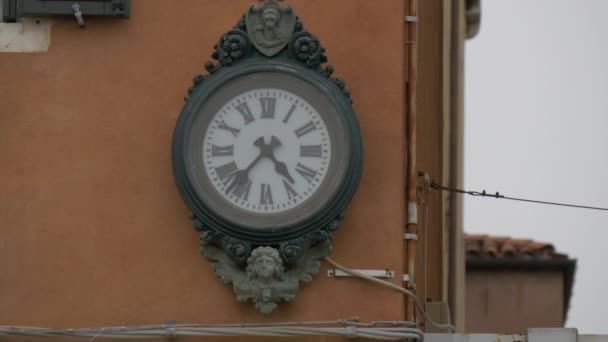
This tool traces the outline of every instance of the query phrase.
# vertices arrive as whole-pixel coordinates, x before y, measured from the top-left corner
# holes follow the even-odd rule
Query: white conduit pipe
[[[172,324],[130,327],[57,329],[34,327],[8,326],[0,326],[0,336],[52,337],[77,337],[95,339],[175,338],[179,336],[212,336],[217,337],[230,336],[294,337],[317,336],[341,336],[351,338],[364,338],[380,340],[400,340],[409,339],[423,342],[424,336],[423,332],[415,327],[416,322],[398,321],[363,323],[352,320],[293,322],[256,324],[208,325],[176,325]],[[432,321],[426,314],[416,296],[410,291],[394,284],[371,277],[341,265],[330,258],[325,257],[326,261],[347,273],[390,288],[413,298],[418,308],[430,324],[441,329],[447,329],[455,331],[455,327],[449,324],[438,324]]]
[[[75,337],[101,339],[173,338],[180,336],[213,336],[218,337],[239,336],[288,337],[323,336],[341,336],[351,338],[364,338],[382,340],[396,340],[411,339],[423,342],[423,332],[418,329],[406,327],[374,327],[369,324],[356,323],[352,322],[340,327],[319,327],[285,326],[280,325],[274,326],[221,326],[199,325],[173,325],[151,326],[66,329],[53,329],[32,327],[0,326],[0,336],[22,336],[46,338],[51,337]]]
[[[441,330],[449,330],[455,333],[456,331],[456,327],[450,324],[439,324],[435,322],[428,316],[419,300],[415,294],[407,289],[401,287],[386,281],[375,278],[364,274],[352,269],[346,267],[338,263],[329,257],[325,257],[324,259],[335,267],[353,276],[361,278],[375,283],[392,289],[396,291],[400,292],[412,298],[415,304],[418,309],[423,315],[428,323],[433,326]]]

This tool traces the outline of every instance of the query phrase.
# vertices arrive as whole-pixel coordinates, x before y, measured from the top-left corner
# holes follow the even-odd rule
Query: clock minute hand
[[[276,159],[274,155],[274,149],[282,145],[279,139],[274,136],[272,136],[270,146],[271,148],[271,152],[268,157],[272,160],[275,166],[275,172],[276,172],[280,175],[286,178],[293,184],[295,183],[294,179],[290,176],[288,169],[285,163],[282,162]]]
[[[226,189],[226,193],[228,194],[240,185],[248,183],[249,177],[249,173],[254,166],[265,157],[267,157],[268,151],[268,147],[265,143],[263,137],[259,137],[254,143],[254,145],[259,147],[261,151],[258,156],[246,169],[240,170],[236,172],[233,180],[230,185]]]

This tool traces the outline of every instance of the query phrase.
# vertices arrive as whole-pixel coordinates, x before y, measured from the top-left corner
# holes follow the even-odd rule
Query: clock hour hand
[[[275,164],[275,171],[279,174],[287,179],[291,184],[295,183],[294,179],[290,176],[288,169],[285,163],[279,161],[275,158],[273,153],[271,160],[272,159]]]

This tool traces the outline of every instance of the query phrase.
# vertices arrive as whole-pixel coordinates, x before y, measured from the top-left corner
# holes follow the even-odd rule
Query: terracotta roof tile
[[[465,234],[466,253],[468,257],[505,258],[530,258],[546,260],[568,258],[567,255],[556,252],[553,245],[549,243],[535,241],[528,239],[516,239],[506,236],[493,236],[482,234]]]

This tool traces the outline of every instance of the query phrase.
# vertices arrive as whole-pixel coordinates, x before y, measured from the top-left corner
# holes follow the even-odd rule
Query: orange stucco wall
[[[4,325],[80,326],[133,325],[174,320],[178,322],[209,323],[334,319],[358,316],[363,320],[403,320],[402,295],[358,280],[327,278],[326,265],[312,283],[304,286],[294,302],[281,305],[276,313],[263,318],[250,304],[237,303],[230,288],[214,277],[210,264],[198,255],[198,234],[189,226],[188,211],[174,185],[170,159],[172,132],[193,75],[201,73],[217,39],[234,25],[253,0],[180,0],[133,0],[131,20],[87,18],[88,26],[81,31],[72,19],[55,19],[48,53],[0,53],[0,322]],[[338,76],[345,78],[352,91],[366,149],[363,179],[335,241],[333,258],[356,269],[395,269],[397,285],[403,271],[404,151],[403,0],[370,1],[366,0],[290,0],[307,29],[320,37]]]

